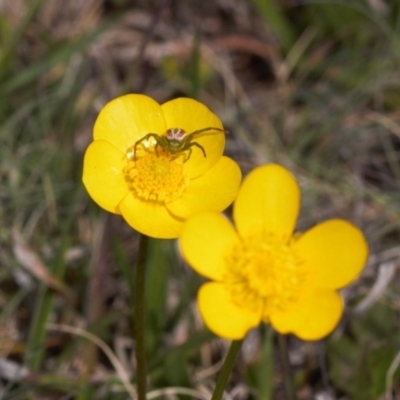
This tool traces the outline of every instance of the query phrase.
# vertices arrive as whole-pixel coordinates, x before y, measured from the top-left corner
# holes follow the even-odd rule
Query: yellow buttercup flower
[[[179,236],[185,220],[196,213],[204,211],[223,211],[235,198],[240,184],[241,173],[237,164],[229,158],[222,156],[225,143],[225,137],[220,119],[204,105],[192,99],[180,98],[160,105],[148,96],[136,94],[130,94],[113,99],[101,110],[94,127],[94,140],[89,146],[85,154],[83,173],[83,182],[90,195],[98,205],[110,212],[122,215],[129,225],[138,231],[149,236],[159,238],[175,238]],[[186,135],[205,128],[214,128],[197,135],[192,140],[193,146],[181,151],[170,151],[157,144],[157,139],[163,138],[164,142],[169,143],[165,136],[168,130],[183,130]],[[149,133],[154,134],[145,139]]]
[[[368,250],[366,240],[359,229],[345,220],[333,219],[319,224],[302,234],[293,234],[300,206],[300,190],[294,177],[284,167],[274,164],[257,167],[244,180],[234,204],[233,215],[236,228],[221,214],[209,212],[198,214],[187,221],[182,232],[180,243],[182,252],[186,260],[198,273],[212,280],[201,287],[198,294],[198,306],[206,325],[219,336],[234,340],[243,338],[248,330],[257,326],[262,322],[270,323],[281,334],[292,333],[305,340],[317,340],[327,335],[335,328],[343,312],[343,301],[337,291],[355,279],[360,273],[366,261]]]

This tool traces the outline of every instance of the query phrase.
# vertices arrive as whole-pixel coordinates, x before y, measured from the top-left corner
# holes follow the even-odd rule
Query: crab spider
[[[155,148],[156,153],[158,156],[157,148],[160,147],[171,154],[176,154],[188,151],[187,157],[185,158],[184,162],[188,161],[192,153],[192,147],[198,147],[206,158],[206,153],[203,147],[199,143],[192,141],[196,136],[202,133],[213,130],[225,133],[229,133],[226,130],[214,127],[208,127],[193,132],[189,134],[181,128],[172,128],[167,130],[165,136],[161,136],[155,133],[149,133],[147,134],[136,142],[133,147],[134,159],[136,159],[137,146],[146,140],[152,138],[156,141]]]

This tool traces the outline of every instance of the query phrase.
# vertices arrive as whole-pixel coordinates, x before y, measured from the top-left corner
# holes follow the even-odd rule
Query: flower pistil
[[[267,322],[274,310],[283,310],[292,308],[295,304],[309,278],[309,274],[305,269],[302,261],[291,245],[291,241],[270,233],[265,233],[246,237],[236,244],[228,256],[226,261],[229,266],[222,280],[230,293],[233,302],[240,307],[249,308],[254,311],[260,313],[262,319]]]
[[[185,177],[182,160],[179,156],[178,158],[164,151],[160,151],[158,154],[154,152],[147,152],[142,156],[135,159],[127,156],[127,164],[124,168],[125,179],[130,190],[138,197],[144,200],[148,200],[164,204],[171,202],[182,196],[190,180]]]

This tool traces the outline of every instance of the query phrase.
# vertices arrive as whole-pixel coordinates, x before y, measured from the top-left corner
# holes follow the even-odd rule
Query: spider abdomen
[[[166,136],[168,140],[176,140],[180,142],[184,139],[187,135],[186,131],[180,128],[171,128],[166,131]]]

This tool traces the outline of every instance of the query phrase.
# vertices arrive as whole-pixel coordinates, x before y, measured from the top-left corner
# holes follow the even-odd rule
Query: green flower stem
[[[217,380],[211,400],[220,400],[222,397],[227,384],[227,382],[234,365],[236,357],[241,347],[243,340],[238,341],[232,341],[231,345],[225,359]]]
[[[287,344],[287,337],[283,335],[278,334],[278,342],[283,372],[285,389],[286,393],[286,398],[289,400],[297,400],[293,376],[293,370],[292,372],[289,356],[289,352]]]
[[[144,235],[140,235],[138,257],[135,280],[135,292],[134,296],[135,308],[135,325],[136,347],[135,351],[137,372],[137,388],[138,400],[146,400],[146,358],[145,335],[145,281],[146,275],[147,253],[149,238]]]

